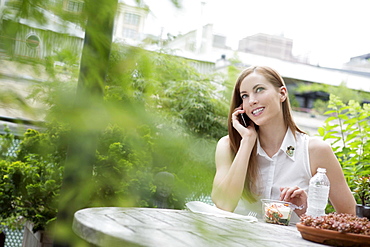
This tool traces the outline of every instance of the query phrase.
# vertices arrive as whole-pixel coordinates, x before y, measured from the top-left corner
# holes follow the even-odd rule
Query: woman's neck
[[[279,124],[277,125],[260,126],[259,131],[259,138],[260,144],[263,149],[269,157],[272,157],[280,148],[286,134],[287,130],[288,127],[284,124]]]

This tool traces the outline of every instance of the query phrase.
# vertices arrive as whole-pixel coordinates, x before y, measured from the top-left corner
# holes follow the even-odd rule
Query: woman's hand
[[[231,117],[233,119],[231,120],[234,128],[238,131],[242,138],[253,137],[253,139],[256,139],[257,137],[257,133],[255,129],[254,123],[251,121],[250,120],[247,127],[246,127],[241,124],[239,120],[239,115],[246,112],[244,111],[240,105],[237,109],[236,107]]]
[[[280,188],[281,193],[280,196],[280,200],[283,201],[289,202],[298,206],[299,207],[303,206],[303,208],[294,210],[297,215],[299,216],[305,213],[307,209],[307,199],[308,197],[306,191],[296,186],[292,187],[284,187]]]

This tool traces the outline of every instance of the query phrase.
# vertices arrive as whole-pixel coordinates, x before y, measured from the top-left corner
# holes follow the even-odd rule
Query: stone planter
[[[22,247],[51,247],[53,246],[53,242],[51,236],[46,232],[41,230],[34,233],[33,234],[32,227],[33,229],[33,224],[29,222],[25,223],[23,239]]]
[[[356,206],[356,215],[359,217],[365,217],[369,219],[370,221],[370,205],[362,206],[364,205],[358,204]]]

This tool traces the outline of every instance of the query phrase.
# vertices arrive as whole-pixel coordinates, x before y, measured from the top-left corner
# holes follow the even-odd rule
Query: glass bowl
[[[291,216],[293,209],[292,205],[291,203],[277,200],[265,199],[261,199],[262,204],[262,208],[263,218],[265,222],[270,223],[282,225],[289,225]]]

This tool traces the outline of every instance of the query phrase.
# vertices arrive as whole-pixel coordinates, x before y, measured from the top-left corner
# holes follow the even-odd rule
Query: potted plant
[[[360,217],[366,217],[370,220],[370,176],[358,176],[354,181],[355,186],[356,184],[356,188],[354,190],[354,194],[357,202],[359,202],[360,203],[356,205],[356,215]]]

